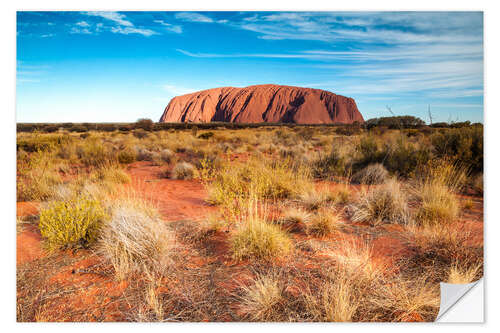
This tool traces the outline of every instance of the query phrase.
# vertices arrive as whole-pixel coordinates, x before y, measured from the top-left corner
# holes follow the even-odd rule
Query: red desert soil
[[[345,123],[349,124],[357,121],[362,123],[364,119],[358,109],[354,99],[335,94],[331,92],[317,89],[269,84],[264,85],[256,85],[243,88],[227,87],[215,88],[175,97],[169,103],[160,119],[160,122],[204,122],[217,121],[243,123],[277,122],[310,124],[315,123]]]
[[[211,211],[216,210],[216,207],[209,205],[204,201],[207,195],[206,191],[202,184],[196,180],[175,180],[163,178],[159,178],[159,174],[165,169],[152,165],[148,162],[137,162],[130,165],[129,172],[132,178],[132,183],[128,187],[144,195],[144,197],[153,201],[166,221],[175,221],[184,219],[197,220],[204,217]]]
[[[28,224],[23,226],[21,232],[17,234],[16,245],[16,262],[18,266],[22,264],[42,257],[43,256],[43,252],[41,248],[41,236],[38,227]],[[38,214],[39,207],[38,203],[24,202],[16,202],[16,214],[18,218],[28,218],[31,216]]]
[[[100,257],[88,251],[82,250],[74,254],[67,252],[60,255],[73,257],[68,265],[59,266],[59,270],[51,271],[49,281],[59,288],[71,288],[71,292],[52,299],[45,304],[43,316],[38,319],[48,318],[52,321],[122,321],[127,319],[123,313],[132,306],[120,297],[130,283],[116,281],[112,274],[99,272]],[[196,223],[216,208],[205,203],[206,191],[198,180],[175,180],[160,178],[159,174],[165,170],[148,162],[137,162],[131,164],[128,171],[132,178],[132,184],[125,186],[154,201],[163,217],[169,223]],[[341,234],[315,238],[315,242],[326,245],[326,250],[313,253],[304,252],[297,264],[297,268],[317,268],[328,254],[328,249],[333,247],[335,252],[342,255],[342,249],[335,249],[335,240],[340,238],[358,242],[369,238],[376,263],[388,267],[407,253],[408,249],[400,232],[404,229],[400,226],[386,225],[378,227],[348,224]],[[183,267],[188,270],[211,269],[207,266],[222,267],[228,276],[216,284],[224,293],[231,294],[239,285],[248,283],[252,275],[245,262],[235,263],[231,258],[226,233],[218,232],[208,236],[206,242],[211,250],[205,254],[192,247],[185,247],[179,255],[183,257]],[[40,234],[36,226],[27,224],[17,236],[17,265],[29,264],[30,261],[43,258],[44,254],[40,245]],[[483,234],[482,198],[473,197],[474,204],[472,209],[466,211],[457,227],[471,231],[474,242],[482,242]],[[18,215],[23,216],[37,214],[39,205],[28,203],[18,203]],[[302,289],[301,280],[289,286],[291,294]],[[297,242],[307,242],[310,238],[304,234],[293,234]],[[333,187],[339,186],[329,182],[317,185]],[[229,306],[236,314],[239,310],[235,303]],[[421,318],[403,318],[408,321],[421,321]],[[360,186],[355,186],[350,188],[354,192],[360,190]],[[217,320],[232,320],[224,317]],[[275,262],[278,266],[286,263]],[[174,286],[170,284],[167,288]]]

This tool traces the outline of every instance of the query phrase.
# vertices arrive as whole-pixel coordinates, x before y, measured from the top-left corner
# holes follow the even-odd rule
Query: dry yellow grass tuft
[[[304,230],[311,219],[312,215],[307,211],[303,209],[295,207],[287,207],[281,217],[277,222],[282,226],[288,231],[293,232],[299,232]]]
[[[410,215],[407,200],[407,196],[397,181],[393,179],[389,181],[385,184],[362,193],[356,203],[351,206],[352,214],[351,219],[356,222],[367,222],[373,225],[377,225],[385,223],[389,223],[408,224],[410,220]]]
[[[103,228],[100,240],[100,249],[104,257],[113,265],[117,278],[121,280],[131,273],[136,272],[146,272],[150,275],[159,274],[163,274],[169,259],[169,253],[173,244],[173,240],[172,236],[159,216],[155,208],[149,203],[143,200],[136,199],[135,201],[128,200],[113,203],[113,214],[111,219]]]
[[[260,321],[269,321],[279,319],[283,313],[281,307],[285,300],[283,295],[284,291],[284,287],[282,279],[277,274],[270,274],[266,275],[258,275],[253,284],[249,286],[243,286],[243,295],[241,298],[241,309],[251,320]]]
[[[313,321],[346,322],[354,321],[354,317],[360,306],[360,299],[355,285],[349,276],[343,271],[339,269],[333,277],[324,283],[320,288],[319,295],[305,294],[305,303],[308,314],[312,317]]]
[[[473,282],[477,280],[477,276],[480,271],[482,264],[478,264],[473,266],[464,265],[460,265],[460,262],[455,262],[450,268],[448,278],[448,283],[457,284],[465,284]]]
[[[259,211],[259,204],[256,199],[251,199],[247,204],[246,211],[233,233],[230,240],[230,245],[233,256],[236,260],[241,260],[249,258],[253,258],[267,260],[283,257],[289,254],[292,247],[292,243],[287,233],[275,224],[266,221],[265,218],[268,214],[265,208]]]
[[[323,236],[330,234],[335,231],[339,229],[339,227],[342,223],[338,214],[331,209],[324,208],[319,210],[314,214],[307,225],[308,229],[308,233]]]

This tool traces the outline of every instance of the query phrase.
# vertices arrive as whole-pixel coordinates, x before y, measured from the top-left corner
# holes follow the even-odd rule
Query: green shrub
[[[385,156],[384,152],[380,149],[376,139],[373,135],[369,135],[362,138],[356,148],[359,154],[359,158],[356,162],[354,167],[357,171],[371,164],[382,163]]]
[[[413,175],[414,172],[419,166],[424,165],[431,159],[431,153],[427,147],[421,148],[414,144],[407,142],[405,139],[401,138],[392,146],[388,145],[385,146],[385,152],[382,153],[385,157],[383,161],[384,166],[391,172],[399,176],[407,178]]]
[[[98,201],[85,197],[80,197],[67,201],[56,201],[49,204],[47,208],[42,209],[40,213],[40,221],[39,226],[41,234],[45,239],[48,249],[52,250],[83,247],[87,248],[96,240],[103,222],[107,219],[107,215],[104,209]]]
[[[346,171],[346,162],[345,158],[341,155],[337,149],[333,148],[329,154],[324,155],[320,155],[319,158],[312,162],[312,171],[315,178],[325,179],[329,179],[335,176],[343,176]]]
[[[483,171],[483,128],[479,126],[475,126],[473,127],[469,127],[448,129],[444,129],[437,133],[431,136],[431,141],[435,150],[435,154],[439,157],[451,157],[470,167],[472,172],[479,173]]]

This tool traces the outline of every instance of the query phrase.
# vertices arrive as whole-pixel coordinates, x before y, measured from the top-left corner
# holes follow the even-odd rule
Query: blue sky
[[[328,90],[355,99],[365,119],[389,115],[386,105],[397,115],[413,115],[428,121],[429,103],[434,121],[483,121],[483,16],[480,12],[135,12],[17,12],[17,122],[125,122],[147,117],[157,121],[171,98],[177,95],[220,86],[244,86],[269,83],[302,86]]]

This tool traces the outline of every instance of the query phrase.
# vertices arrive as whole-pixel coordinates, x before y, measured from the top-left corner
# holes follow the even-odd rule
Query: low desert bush
[[[170,163],[172,162],[174,155],[174,153],[169,149],[163,149],[160,153],[160,157],[163,162]]]
[[[241,309],[250,320],[259,321],[270,321],[279,319],[281,317],[283,309],[283,303],[285,302],[283,282],[277,274],[270,274],[266,275],[258,275],[252,285],[242,287],[243,295],[240,300],[241,304]]]
[[[355,170],[359,170],[371,164],[376,164],[382,162],[385,156],[384,152],[380,148],[379,141],[375,136],[371,135],[367,135],[362,137],[358,144],[356,145],[357,157],[354,167]]]
[[[370,184],[368,185],[377,184],[382,184],[386,182],[389,176],[388,172],[382,164],[371,164],[354,174],[351,179],[354,183],[363,184]]]
[[[399,137],[396,142],[390,143],[386,143],[381,153],[384,157],[382,161],[387,170],[401,177],[410,178],[418,167],[427,163],[431,160],[431,152],[425,144],[421,146],[417,143],[412,143],[403,137]]]
[[[334,259],[340,271],[348,274],[356,278],[359,282],[359,284],[368,284],[380,280],[384,273],[385,266],[375,263],[374,259],[373,246],[368,242],[354,238],[340,237],[336,243],[336,249],[328,253],[329,256]]]
[[[472,172],[477,173],[483,172],[483,127],[475,126],[471,127],[445,129],[432,135],[431,140],[435,153],[439,157],[445,157],[452,158],[462,163],[471,169]]]
[[[143,148],[136,147],[136,157],[138,161],[153,161],[153,152]]]
[[[407,200],[407,196],[402,189],[400,184],[395,180],[390,180],[385,184],[375,188],[363,192],[355,203],[350,207],[352,212],[351,217],[352,221],[359,222],[367,222],[372,225],[376,225],[384,223],[394,223],[405,224],[409,222],[409,213]]]
[[[324,179],[330,179],[336,176],[341,176],[345,175],[346,171],[346,161],[337,148],[333,148],[330,153],[326,154],[320,154],[316,160],[312,162],[312,172],[314,177]]]
[[[146,272],[151,275],[156,274],[163,274],[167,263],[169,251],[172,245],[172,239],[170,234],[156,210],[147,202],[134,200],[115,203],[113,207],[112,219],[102,229],[100,241],[100,249],[105,257],[113,266],[118,279],[122,279],[134,272]]]
[[[176,164],[172,170],[172,178],[175,179],[193,179],[195,175],[196,171],[195,167],[191,164],[186,162],[180,162]]]
[[[96,241],[100,230],[108,215],[102,206],[98,201],[85,197],[79,197],[68,201],[56,201],[51,203],[45,208],[41,209],[39,226],[42,237],[46,240],[47,249],[51,250],[82,247],[86,248]]]

